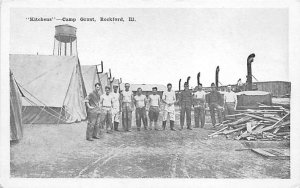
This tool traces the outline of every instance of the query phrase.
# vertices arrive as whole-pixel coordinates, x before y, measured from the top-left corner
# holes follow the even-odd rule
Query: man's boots
[[[166,126],[166,121],[164,121],[163,120],[162,125],[163,130],[165,130]]]
[[[174,121],[170,120],[170,127],[172,131],[176,131],[176,129],[174,127]]]
[[[114,130],[117,131],[118,131],[118,126],[119,122],[114,122]]]

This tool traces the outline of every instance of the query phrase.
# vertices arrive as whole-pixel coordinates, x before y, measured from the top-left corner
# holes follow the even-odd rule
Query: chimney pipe
[[[197,86],[201,85],[200,84],[200,71],[197,75]]]
[[[252,89],[252,63],[254,60],[255,54],[253,53],[249,55],[247,59],[247,75],[246,86],[248,91],[251,91]]]
[[[111,79],[112,78],[111,73],[111,69],[109,69],[109,79]]]
[[[220,69],[218,65],[216,69],[215,80],[215,84],[217,89],[218,89],[219,83],[219,73]]]
[[[179,91],[181,91],[181,78],[179,81]]]
[[[186,83],[189,85],[190,76],[188,76],[187,79]]]
[[[97,74],[103,73],[103,61],[101,61],[101,64],[96,65],[97,69]],[[99,73],[98,69],[98,66],[101,65],[101,71]]]
[[[180,92],[181,90],[181,79],[179,79],[179,86],[178,87]]]

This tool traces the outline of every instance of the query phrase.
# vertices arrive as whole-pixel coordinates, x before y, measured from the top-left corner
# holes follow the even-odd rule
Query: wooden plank
[[[271,126],[266,127],[263,129],[261,130],[263,131],[267,131],[272,129],[278,124],[282,121],[288,116],[291,114],[289,113],[287,114],[274,124]]]
[[[230,130],[224,130],[222,133],[226,135],[237,131],[241,130],[245,128],[245,125],[236,129]]]
[[[232,126],[240,124],[248,121],[252,119],[252,117],[244,117],[240,119],[238,119],[238,120],[231,123],[226,124],[229,126]]]
[[[209,136],[210,137],[215,135],[218,134],[224,130],[228,128],[228,126],[225,127],[207,136]]]
[[[290,135],[290,132],[279,132],[281,133],[276,133],[276,136],[283,136]]]
[[[290,150],[288,149],[282,149],[272,148],[272,150],[279,152],[286,156],[290,157]]]
[[[273,159],[289,159],[290,157],[289,150],[285,149],[281,149],[267,148],[258,148],[250,150],[265,157]]]
[[[277,155],[274,155],[262,149],[258,148],[254,149],[252,149],[253,152],[254,150],[254,152],[266,157],[274,157]]]
[[[239,151],[252,150],[252,148],[244,148],[240,149],[235,149],[235,151]]]
[[[252,113],[250,112],[255,113],[261,113],[276,112],[282,112],[285,110],[250,110],[252,111],[248,110],[236,110],[236,112],[241,112]]]
[[[258,119],[267,121],[274,122],[274,123],[278,121],[268,118],[262,117],[252,114],[246,114],[244,115],[248,116]]]
[[[235,117],[240,116],[246,114],[244,113],[240,113],[238,114],[227,115],[224,117]]]
[[[276,156],[285,156],[282,152],[275,150],[271,148],[267,148],[265,149],[264,150],[264,151],[268,151],[267,152],[272,154]]]

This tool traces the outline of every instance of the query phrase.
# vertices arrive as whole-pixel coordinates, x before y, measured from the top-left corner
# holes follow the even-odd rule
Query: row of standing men
[[[191,114],[192,108],[194,108],[195,124],[195,128],[199,128],[201,122],[201,128],[203,128],[205,124],[205,108],[209,108],[213,127],[216,123],[215,114],[217,111],[219,123],[223,121],[223,116],[222,114],[225,108],[228,114],[233,114],[236,108],[237,101],[235,93],[229,88],[229,92],[224,96],[224,102],[222,96],[216,89],[214,83],[211,84],[212,91],[209,94],[202,90],[202,84],[198,85],[195,93],[193,94],[186,82],[184,85],[184,90],[179,93],[177,101],[175,93],[172,89],[172,84],[167,84],[167,91],[163,91],[162,99],[157,92],[157,87],[152,87],[152,93],[148,98],[142,94],[142,89],[138,88],[135,97],[130,89],[130,84],[126,83],[125,86],[125,90],[119,93],[118,85],[113,85],[113,92],[110,92],[110,87],[106,86],[105,89],[105,93],[100,96],[99,92],[101,88],[101,84],[97,83],[95,85],[95,90],[86,97],[85,101],[87,108],[87,115],[88,122],[86,134],[86,139],[92,141],[99,138],[101,130],[106,124],[106,129],[107,133],[112,133],[112,131],[119,131],[119,124],[122,117],[122,126],[124,131],[131,131],[132,112],[135,110],[137,130],[140,131],[142,121],[145,130],[151,130],[154,126],[154,130],[159,130],[158,125],[158,119],[160,110],[160,106],[163,106],[163,116],[162,127],[165,131],[168,118],[170,122],[170,129],[175,131],[175,103],[178,103],[180,110],[180,130],[183,129],[185,120],[186,118],[187,129],[192,131],[191,124]],[[148,127],[147,114],[148,113],[150,121]]]

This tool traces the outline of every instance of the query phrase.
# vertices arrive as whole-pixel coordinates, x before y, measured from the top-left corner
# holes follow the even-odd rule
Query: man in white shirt
[[[227,91],[224,95],[224,102],[226,115],[230,115],[235,114],[235,112],[237,104],[237,96],[232,90],[231,86],[229,86],[227,87]]]
[[[105,92],[100,98],[101,116],[101,124],[103,128],[105,123],[106,125],[106,129],[107,133],[111,133],[112,129],[113,129],[112,124],[112,110],[113,98],[111,94],[110,96],[110,87],[108,86],[105,87]],[[110,127],[110,132],[109,130]]]
[[[130,84],[128,83],[125,84],[125,89],[121,94],[121,102],[122,108],[121,106],[122,112],[122,124],[124,131],[131,132],[132,114],[133,108],[134,110],[133,101],[133,95],[132,91],[129,90],[130,86]]]
[[[201,122],[201,128],[203,128],[205,124],[205,97],[206,93],[202,90],[202,84],[200,83],[197,87],[197,91],[194,93],[193,98],[194,112],[195,124],[195,128],[199,128],[200,127],[199,122],[199,118]]]
[[[137,94],[138,95],[134,96],[134,103],[136,107],[136,120],[137,130],[140,131],[141,125],[141,121],[143,121],[144,129],[147,130],[147,124],[146,109],[146,105],[147,101],[146,96],[142,94],[142,90],[143,89],[139,88],[137,90]]]
[[[165,104],[165,106],[163,116],[163,125],[162,123],[163,130],[165,130],[168,117],[169,115],[170,125],[170,129],[174,131],[175,131],[174,125],[175,119],[175,108],[174,103],[175,105],[176,99],[175,93],[172,89],[172,85],[170,82],[167,86],[168,90],[163,92],[162,99],[162,100]]]
[[[153,87],[152,89],[152,93],[149,97],[150,108],[149,109],[150,126],[150,130],[152,129],[152,125],[154,122],[154,126],[155,130],[159,130],[158,127],[158,120],[160,109],[159,110],[160,104],[160,97],[157,93],[157,87]]]
[[[120,110],[121,112],[120,106],[121,108],[120,103],[120,95],[118,91],[118,85],[113,85],[113,92],[111,94],[113,98],[112,113],[112,119],[114,127],[115,132],[116,131],[120,131],[118,129],[118,127],[120,120]]]

